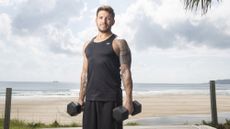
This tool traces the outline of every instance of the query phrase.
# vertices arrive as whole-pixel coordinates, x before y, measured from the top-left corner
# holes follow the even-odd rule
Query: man
[[[113,119],[112,110],[116,107],[122,105],[122,100],[121,79],[123,83],[126,95],[124,103],[124,106],[129,112],[131,114],[133,110],[132,99],[132,86],[133,88],[131,73],[130,69],[131,65],[131,53],[127,43],[124,39],[119,39],[116,35],[112,33],[111,29],[115,22],[115,14],[113,10],[110,6],[102,6],[97,9],[96,16],[96,23],[98,30],[98,34],[89,42],[85,43],[83,51],[83,67],[81,77],[81,84],[80,89],[79,98],[78,102],[84,106],[83,117],[83,129],[122,129],[122,122],[118,122]]]

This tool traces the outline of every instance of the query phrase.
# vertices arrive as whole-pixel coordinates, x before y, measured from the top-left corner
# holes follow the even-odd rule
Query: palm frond
[[[199,6],[200,8],[201,6],[201,10],[203,14],[206,14],[209,8],[211,8],[211,6],[212,0],[184,0],[185,9],[188,10],[189,9],[190,10],[194,10],[194,8],[196,12]],[[218,2],[221,0],[217,0]]]

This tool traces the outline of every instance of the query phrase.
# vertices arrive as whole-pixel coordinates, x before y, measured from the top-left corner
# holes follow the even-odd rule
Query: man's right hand
[[[84,102],[84,101],[80,99],[79,98],[78,102],[82,107]]]

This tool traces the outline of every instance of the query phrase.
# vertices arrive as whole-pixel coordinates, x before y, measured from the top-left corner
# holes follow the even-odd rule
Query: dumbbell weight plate
[[[120,106],[113,109],[113,118],[117,121],[121,122],[126,119],[128,119],[128,114],[129,116],[128,110],[122,106]]]
[[[135,100],[134,102],[133,100],[133,107],[134,109],[132,113],[130,114],[133,116],[141,112],[142,110],[142,106],[139,102]]]
[[[67,106],[67,112],[70,116],[74,116],[80,113],[81,111],[81,106],[77,103],[76,105],[74,102],[70,102]]]

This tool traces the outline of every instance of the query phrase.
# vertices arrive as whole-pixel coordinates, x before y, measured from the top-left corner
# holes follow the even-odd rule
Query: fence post
[[[216,99],[215,81],[211,80],[210,83],[210,92],[211,106],[211,113],[212,123],[216,128],[218,124],[217,112]]]
[[[5,112],[4,125],[4,129],[9,129],[10,125],[10,118],[11,106],[11,102],[12,88],[6,88],[6,92],[5,105]]]

